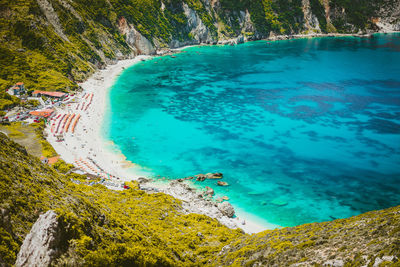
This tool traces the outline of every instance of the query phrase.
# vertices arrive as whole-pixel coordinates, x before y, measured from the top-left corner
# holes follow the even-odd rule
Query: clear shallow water
[[[202,186],[211,185],[221,195],[229,195],[233,204],[271,223],[286,226],[347,217],[371,210],[400,205],[400,34],[377,35],[373,38],[323,38],[272,42],[259,41],[236,46],[191,47],[174,58],[167,56],[140,63],[124,71],[110,92],[111,108],[105,123],[106,137],[113,141],[128,159],[142,166],[151,173],[172,178],[179,178],[207,172],[223,172],[226,180],[231,186],[224,188],[217,187],[214,181],[203,182]]]

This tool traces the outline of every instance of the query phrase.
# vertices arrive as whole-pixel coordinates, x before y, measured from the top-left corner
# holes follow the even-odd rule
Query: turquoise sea
[[[211,185],[219,195],[228,195],[235,206],[270,223],[285,226],[324,221],[356,215],[367,211],[400,205],[400,34],[381,34],[368,38],[344,37],[289,40],[272,42],[260,41],[234,46],[207,46],[187,48],[174,57],[166,56],[139,63],[124,71],[110,91],[110,108],[104,122],[105,137],[113,141],[126,157],[154,177],[180,178],[208,172],[223,172],[230,187],[216,187],[216,181],[196,182],[202,186]]]

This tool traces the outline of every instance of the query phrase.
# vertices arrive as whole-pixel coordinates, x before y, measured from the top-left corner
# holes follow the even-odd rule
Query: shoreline
[[[47,139],[64,161],[73,164],[77,167],[81,166],[86,167],[82,162],[91,164],[92,160],[108,174],[108,178],[112,177],[112,182],[106,185],[109,189],[122,190],[120,185],[126,181],[137,180],[150,174],[141,170],[140,166],[135,167],[134,163],[127,161],[125,157],[111,141],[105,139],[103,132],[103,127],[107,110],[110,106],[109,99],[109,93],[116,80],[125,68],[129,68],[143,60],[150,59],[154,56],[138,56],[133,59],[121,60],[114,65],[109,65],[103,70],[98,70],[86,81],[80,84],[84,91],[76,94],[78,99],[87,94],[93,94],[93,100],[86,110],[80,110],[79,105],[85,103],[83,97],[79,103],[72,103],[62,108],[56,108],[58,114],[80,114],[81,118],[74,133],[64,133],[64,142],[57,142],[57,138],[51,131],[51,127],[46,127]],[[144,190],[150,192],[162,192],[183,200],[185,212],[204,214],[217,219],[225,225],[231,228],[241,228],[247,233],[255,233],[279,227],[268,223],[254,214],[248,214],[240,208],[235,208],[236,214],[240,219],[232,219],[225,216],[219,211],[215,201],[205,200],[199,196],[200,190],[190,182],[183,184],[172,180],[167,183],[151,182],[147,185],[156,190]],[[271,41],[291,39],[326,37],[344,37],[348,36],[363,37],[352,34],[341,35],[323,34],[313,34],[309,35],[277,36],[263,41]],[[208,44],[186,46],[175,49],[170,49],[164,53],[155,56],[162,56],[182,50],[188,47],[199,46]],[[224,45],[231,44],[227,42],[218,45]],[[96,170],[91,173],[96,175]]]
[[[284,40],[307,39],[333,37],[333,38],[350,37],[365,38],[369,38],[376,34],[389,34],[400,33],[400,31],[384,30],[382,31],[367,33],[343,34],[345,33],[316,33],[304,34],[282,35],[276,35],[271,37],[258,39],[253,40],[244,38],[242,40],[240,37],[223,40],[221,40],[215,43],[209,43],[191,44],[176,48],[170,48],[165,50],[156,51],[160,53],[155,56],[162,56],[171,53],[175,53],[187,48],[198,46],[216,46],[235,45],[258,41],[279,41]]]
[[[106,69],[97,71],[88,80],[80,84],[84,91],[75,94],[80,101],[56,109],[57,114],[81,114],[75,133],[64,132],[64,142],[57,142],[57,138],[52,130],[54,126],[46,126],[47,139],[64,161],[74,165],[78,170],[86,169],[87,173],[97,175],[101,170],[92,171],[85,166],[86,162],[94,168],[93,161],[105,172],[115,177],[109,180],[105,177],[108,182],[104,183],[109,189],[122,190],[122,183],[146,177],[149,173],[142,172],[139,167],[135,168],[134,163],[127,161],[125,157],[113,143],[103,137],[103,125],[109,104],[109,93],[115,81],[124,69],[130,67],[144,59],[150,59],[152,56],[138,56],[133,59],[119,61],[114,65],[109,65]],[[183,209],[185,213],[194,213],[203,214],[219,220],[223,224],[230,228],[240,228],[248,234],[256,233],[277,227],[259,222],[254,218],[249,219],[247,214],[238,211],[235,218],[230,218],[226,216],[219,210],[216,201],[200,198],[201,190],[189,181],[184,185],[173,180],[166,182],[154,180],[145,183],[143,189],[149,193],[161,192],[177,198],[183,201]],[[79,109],[80,105],[86,103],[82,96],[93,93],[93,101],[85,112]],[[53,125],[60,124],[60,119],[52,122]]]

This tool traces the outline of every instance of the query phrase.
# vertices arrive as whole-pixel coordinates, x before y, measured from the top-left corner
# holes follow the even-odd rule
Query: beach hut
[[[62,92],[52,92],[36,90],[32,93],[32,96],[37,97],[45,96],[51,98],[61,100],[65,98],[67,94]]]
[[[37,110],[29,112],[30,115],[38,117],[47,118],[45,119],[51,118],[54,114],[54,110],[52,109],[45,109],[43,110]]]

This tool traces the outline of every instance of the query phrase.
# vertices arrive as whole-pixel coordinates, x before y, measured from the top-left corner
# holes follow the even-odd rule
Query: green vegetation
[[[48,0],[55,12],[45,13],[36,0],[3,0],[0,9],[0,92],[0,109],[8,108],[16,104],[15,100],[4,97],[4,90],[19,81],[23,81],[28,89],[69,91],[77,88],[76,82],[84,80],[96,69],[105,65],[109,60],[130,55],[135,52],[129,47],[119,29],[119,24],[123,18],[144,36],[158,47],[167,47],[172,40],[189,41],[195,38],[187,26],[188,20],[184,13],[183,4],[194,10],[203,23],[208,29],[214,41],[224,37],[235,37],[242,34],[256,38],[267,37],[272,32],[280,34],[292,34],[304,31],[304,17],[301,0],[220,0],[209,7],[203,0],[163,0],[163,10],[160,0],[87,0],[64,1]],[[328,23],[325,7],[321,0],[310,0],[311,10],[317,16],[323,32],[337,31],[342,32],[355,32],[360,29],[373,28],[370,19],[376,15],[381,6],[395,5],[395,0],[362,1],[336,0],[329,0],[332,24]],[[244,31],[241,20],[247,9],[255,31]],[[48,15],[58,22],[55,28],[49,20]]]
[[[300,262],[306,266],[319,265],[331,259],[341,259],[349,266],[361,266],[373,262],[376,257],[400,255],[400,207],[368,213],[348,219],[263,232],[252,236],[224,227],[217,221],[201,215],[183,213],[180,201],[164,194],[146,194],[133,183],[129,184],[132,189],[119,192],[109,190],[101,185],[91,186],[72,183],[71,179],[84,181],[86,177],[68,173],[72,166],[61,160],[52,166],[43,165],[38,158],[42,155],[49,157],[56,156],[56,152],[43,137],[44,122],[28,126],[20,123],[1,126],[0,130],[6,132],[10,138],[22,145],[17,145],[0,132],[0,266],[13,264],[23,240],[40,214],[50,209],[57,211],[63,233],[61,255],[53,265],[124,266],[139,265],[143,266],[256,265],[287,265]],[[220,0],[208,7],[203,0],[163,0],[163,11],[159,0],[85,0],[63,1],[49,0],[54,10],[51,16],[58,21],[54,27],[36,0],[2,0],[0,7],[0,111],[21,104],[18,98],[6,94],[5,89],[22,80],[28,89],[69,91],[77,88],[76,82],[83,80],[109,60],[131,55],[134,51],[129,47],[119,29],[119,24],[124,19],[157,47],[167,47],[172,40],[189,41],[196,37],[187,26],[188,20],[184,13],[183,2],[195,12],[209,31],[214,41],[223,37],[235,37],[240,34],[255,38],[267,37],[270,33],[291,34],[304,31],[304,18],[301,0]],[[339,0],[324,1],[310,0],[311,10],[318,19],[323,32],[353,32],[373,28],[372,19],[382,5],[394,5],[396,0],[361,1]],[[245,11],[249,12],[254,29],[242,29],[240,18]],[[329,4],[331,22],[327,18],[325,4]],[[37,105],[32,101],[24,105]]]
[[[20,99],[14,96],[12,96],[5,92],[5,90],[1,90],[0,93],[0,110],[10,109],[11,108],[19,104],[20,103]],[[8,89],[8,87],[6,87],[4,88]],[[5,84],[7,83],[3,83]],[[6,86],[8,85],[4,85]]]
[[[358,30],[363,30],[375,27],[372,23],[372,18],[377,17],[381,6],[388,6],[394,7],[399,4],[394,0],[378,0],[374,1],[354,0],[331,0],[329,3],[331,10],[337,15],[332,19],[332,23],[335,28],[340,32],[344,33],[351,32],[358,32]],[[342,10],[346,10],[344,14],[340,14]]]
[[[8,137],[26,148],[29,153],[39,158],[42,156],[48,157],[52,157],[57,156],[57,154],[53,147],[46,141],[43,135],[44,122],[29,124],[25,124],[21,122],[14,122],[9,125],[0,125],[0,131],[7,133]]]
[[[327,22],[325,8],[322,1],[318,0],[310,0],[311,10],[313,14],[317,17],[319,22],[321,31],[325,33],[327,32]]]
[[[50,209],[55,210],[58,215],[62,233],[60,249],[61,254],[53,265],[60,266],[135,266],[185,266],[214,265],[239,266],[256,264],[267,265],[283,265],[302,262],[306,265],[321,264],[331,258],[341,259],[352,267],[378,257],[400,255],[400,206],[382,211],[375,211],[347,219],[323,223],[308,224],[296,227],[265,231],[256,235],[246,235],[240,230],[232,230],[222,225],[216,220],[203,215],[182,213],[181,201],[162,193],[148,194],[138,189],[136,184],[128,183],[131,189],[123,191],[112,191],[101,185],[90,186],[74,184],[69,179],[84,181],[86,177],[75,174],[64,175],[55,169],[66,164],[61,162],[54,168],[43,164],[36,158],[29,155],[24,148],[8,139],[4,134],[0,134],[0,264],[12,265],[15,261],[20,245],[39,215]]]
[[[228,229],[215,220],[202,215],[182,215],[180,201],[163,194],[147,194],[137,189],[128,190],[121,192],[109,190],[102,186],[93,186],[77,185],[70,182],[70,178],[84,179],[76,174],[66,176],[43,164],[36,158],[29,156],[23,148],[9,140],[0,133],[0,194],[1,198],[0,209],[2,214],[8,214],[7,218],[1,217],[0,224],[0,263],[12,264],[24,237],[40,214],[49,209],[54,209],[59,215],[64,229],[63,242],[66,246],[59,261],[60,265],[76,262],[88,265],[114,266],[151,265],[172,265],[179,262],[185,265],[207,263],[210,258],[233,240],[243,235],[241,231]]]
[[[376,258],[386,255],[400,255],[400,207],[379,211],[374,211],[350,218],[321,223],[307,224],[295,227],[263,232],[251,237],[244,237],[236,242],[223,257],[218,258],[217,264],[229,265],[246,266],[254,261],[266,266],[284,262],[288,264],[304,262],[306,266],[318,265],[331,259],[340,259],[348,266],[358,266],[367,265],[367,259],[374,262]],[[389,266],[398,266],[394,264]]]

